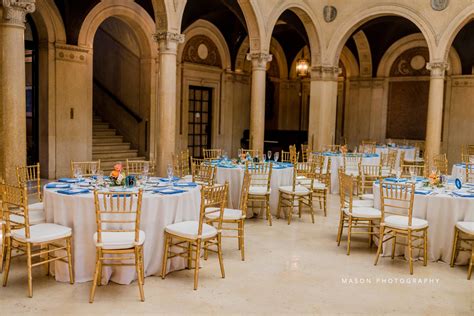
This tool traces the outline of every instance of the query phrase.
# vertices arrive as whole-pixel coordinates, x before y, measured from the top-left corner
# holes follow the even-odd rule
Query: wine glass
[[[263,161],[266,162],[267,160],[267,155],[265,154],[263,154]]]
[[[411,176],[411,181],[414,182],[416,181],[415,172],[415,167],[411,166],[409,168],[410,178]]]
[[[82,180],[82,168],[80,166],[76,166],[74,170],[74,176],[75,178],[80,180],[81,178]]]
[[[94,176],[96,176],[97,172],[97,164],[93,163],[92,165],[91,163],[91,174]]]
[[[267,156],[270,161],[272,155],[272,151],[270,150],[267,151]]]
[[[274,155],[274,161],[277,162],[279,158],[279,152],[275,152]],[[269,158],[270,160],[270,157]]]
[[[401,178],[401,168],[398,168],[396,171],[396,178],[399,179]]]
[[[173,184],[172,183],[173,177],[173,168],[171,164],[168,164],[167,169],[167,173],[169,185]]]

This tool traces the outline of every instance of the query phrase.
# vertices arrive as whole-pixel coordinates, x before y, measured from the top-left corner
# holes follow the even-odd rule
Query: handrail
[[[94,76],[93,80],[94,84],[98,87],[110,97],[115,103],[136,120],[137,123],[141,123],[144,119],[138,114],[131,109],[121,100],[107,88],[96,78]]]

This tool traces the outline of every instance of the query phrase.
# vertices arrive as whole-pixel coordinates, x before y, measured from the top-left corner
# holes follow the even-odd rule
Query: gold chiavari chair
[[[302,161],[307,163],[310,152],[309,146],[306,144],[301,144],[301,151]]]
[[[188,149],[175,154],[173,154],[173,166],[174,174],[180,178],[184,178],[188,180],[192,177],[190,167],[190,158],[189,151]]]
[[[444,175],[448,174],[448,163],[447,156],[444,152],[444,154],[439,154],[434,156],[432,160],[432,164],[433,168],[435,168],[437,173]]]
[[[238,238],[238,248],[241,252],[241,260],[244,261],[245,259],[245,255],[244,248],[245,244],[244,239],[244,227],[246,216],[248,203],[248,199],[250,184],[250,174],[247,172],[245,172],[241,189],[240,202],[239,209],[233,209],[225,208],[222,220],[222,231],[236,231],[238,235],[222,235],[223,238]],[[213,213],[206,213],[206,220],[209,224],[214,225],[214,223],[218,222],[220,213],[215,212]],[[237,227],[233,227],[236,223]]]
[[[261,155],[261,151],[257,149],[240,149],[242,155],[245,156],[247,155],[247,153],[252,157],[257,157]]]
[[[315,164],[315,179],[313,185],[313,199],[318,199],[320,208],[323,209],[325,218],[327,215],[327,197],[331,184],[331,172],[330,174],[331,166],[331,159],[328,159],[325,167],[325,157],[321,155],[313,157],[311,161]]]
[[[347,238],[347,255],[350,255],[351,240],[352,234],[367,234],[369,237],[369,247],[371,247],[373,242],[373,238],[376,234],[374,230],[381,218],[381,212],[373,207],[356,207],[353,205],[354,199],[354,181],[353,176],[342,173],[344,172],[339,172],[340,200],[340,216],[337,239],[337,243],[339,247],[342,238],[342,234],[345,227],[348,229]],[[353,231],[353,229],[364,229],[367,231]]]
[[[374,201],[373,186],[374,182],[382,179],[382,168],[378,165],[366,165],[361,163],[359,168],[360,180],[360,188],[358,189],[359,195],[362,200],[369,200]]]
[[[97,174],[100,170],[100,160],[96,160],[98,161],[71,161],[70,164],[71,175],[70,173],[71,178],[75,177],[75,169],[80,168],[82,176],[89,177]]]
[[[394,174],[396,169],[396,161],[398,153],[397,150],[393,149],[388,149],[388,153],[382,153],[381,156],[380,161],[381,171],[382,175],[387,176]]]
[[[467,279],[470,280],[472,274],[472,270],[474,263],[474,222],[463,222],[461,221],[456,223],[455,228],[451,259],[450,266],[454,267],[457,256],[460,252],[470,252],[471,254],[468,270]]]
[[[474,183],[474,163],[466,163],[465,176],[464,182],[467,183]]]
[[[375,153],[376,151],[376,141],[365,140],[363,141],[362,142],[360,148],[361,148],[360,152],[367,153]]]
[[[340,152],[341,148],[341,145],[325,145],[321,147],[322,152],[333,152],[335,153]]]
[[[474,155],[462,154],[462,162],[465,163],[470,163],[468,162],[474,163]]]
[[[4,218],[3,207],[3,201],[2,203],[4,188],[4,181],[2,177],[0,177],[0,240],[1,244],[0,249],[0,272],[4,271],[3,270],[5,256],[6,250],[6,223]]]
[[[210,160],[215,159],[216,159],[223,155],[223,150],[221,149],[203,149],[203,155],[204,159]]]
[[[131,160],[127,159],[126,162],[126,174],[129,175],[133,175],[138,176],[143,174],[146,173],[151,176],[155,175],[155,165],[154,161],[140,160]]]
[[[413,164],[406,164],[406,163],[401,166],[401,177],[404,178],[411,178],[413,174],[413,176],[422,177],[426,177],[427,175],[427,169],[425,165]]]
[[[413,207],[415,187],[414,183],[397,183],[382,181],[380,184],[381,208],[382,216],[380,226],[380,234],[378,248],[374,264],[377,265],[379,257],[382,251],[382,247],[385,242],[392,240],[392,259],[394,259],[396,245],[408,246],[408,258],[410,270],[410,274],[413,274],[413,249],[419,249],[423,251],[424,266],[427,266],[428,223],[426,220],[413,217]],[[396,242],[399,237],[406,237],[407,243]]]
[[[2,202],[6,227],[6,253],[5,268],[3,274],[3,286],[7,285],[13,250],[26,255],[27,261],[28,283],[28,296],[33,297],[32,276],[32,268],[42,265],[46,265],[46,270],[49,275],[49,266],[51,262],[61,261],[68,264],[70,283],[74,284],[74,274],[72,266],[71,239],[72,235],[72,228],[50,223],[39,224],[32,226],[29,220],[28,191],[25,186],[17,186],[4,185]],[[63,255],[63,251],[66,251],[66,255]],[[34,263],[33,259],[38,259]],[[59,243],[64,242],[64,245]]]
[[[145,240],[145,234],[140,228],[140,222],[142,198],[142,189],[137,192],[102,192],[94,191],[94,199],[97,227],[97,231],[93,237],[96,248],[96,261],[94,277],[90,295],[89,303],[93,303],[95,295],[96,286],[101,285],[102,273],[103,266],[134,266],[136,270],[141,301],[145,301],[143,288],[144,278],[143,247]],[[129,263],[132,259],[135,263]]]
[[[362,155],[358,154],[343,154],[343,169],[344,173],[349,175],[358,176],[358,172],[359,166],[362,160]]]
[[[215,252],[218,254],[222,278],[225,278],[225,274],[222,253],[222,225],[225,205],[227,201],[228,187],[228,183],[223,185],[205,186],[201,187],[201,200],[199,221],[186,221],[173,224],[166,226],[164,234],[165,236],[161,276],[164,279],[166,275],[168,260],[177,257],[183,257],[187,258],[187,269],[194,269],[194,290],[198,289],[198,280],[200,265],[201,249],[207,254],[208,251]],[[212,212],[218,214],[213,226],[205,223],[207,217],[211,216]],[[214,245],[218,250],[213,249]],[[182,252],[175,252],[180,250]]]
[[[288,225],[290,225],[293,211],[296,202],[298,206],[298,212],[299,218],[301,218],[303,206],[308,208],[312,219],[312,223],[314,224],[314,212],[312,203],[313,197],[313,190],[315,175],[316,164],[313,162],[307,162],[305,163],[296,163],[293,175],[293,181],[291,186],[283,186],[279,187],[278,218],[280,218],[282,207],[286,210]]]
[[[214,185],[216,169],[217,168],[206,161],[207,160],[190,157],[191,163],[192,181],[200,184],[210,186]]]
[[[271,190],[270,185],[271,181],[273,164],[271,163],[261,163],[247,162],[246,165],[245,172],[248,172],[250,175],[250,183],[248,199],[248,205],[249,203],[253,213],[254,211],[254,203],[261,207],[259,208],[265,210],[266,217],[268,222],[271,227],[272,225],[272,216],[270,210],[270,196]]]
[[[40,172],[40,165],[38,162],[37,164],[28,166],[18,166],[16,169],[17,178],[19,186],[26,186],[29,197],[33,197],[37,202],[33,203],[28,206],[29,214],[29,224],[33,225],[41,223],[45,223],[46,219],[42,198],[42,194]]]

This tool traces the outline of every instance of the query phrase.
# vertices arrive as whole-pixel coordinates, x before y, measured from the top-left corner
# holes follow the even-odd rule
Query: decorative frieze
[[[311,80],[316,81],[337,81],[340,71],[341,71],[339,67],[338,66],[318,65],[320,66],[315,66],[311,68]]]
[[[9,24],[17,26],[24,27],[26,20],[26,14],[35,12],[35,0],[2,0],[3,12],[2,23]]]
[[[432,63],[427,63],[426,67],[431,73],[431,77],[433,77],[444,78],[446,70],[448,70],[449,66],[449,64],[445,62],[430,62]]]
[[[183,61],[198,64],[208,65],[211,66],[222,67],[221,57],[220,56],[217,47],[213,41],[208,37],[204,35],[197,35],[189,39],[186,44],[183,51]]]
[[[159,44],[159,52],[162,53],[172,53],[176,54],[177,50],[177,45],[181,43],[184,43],[185,38],[184,34],[175,33],[171,32],[160,32],[153,35],[153,40]]]
[[[76,46],[70,45],[63,45],[57,44],[56,47],[56,60],[61,60],[70,62],[85,63],[87,62],[87,56],[90,50]]]
[[[247,60],[251,61],[252,63],[252,69],[255,70],[266,70],[267,64],[267,63],[272,61],[272,55],[267,53],[248,53],[247,56]]]

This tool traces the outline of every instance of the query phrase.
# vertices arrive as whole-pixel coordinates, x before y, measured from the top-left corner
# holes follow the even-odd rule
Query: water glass
[[[279,158],[279,152],[275,152],[274,157],[274,161],[277,162]],[[269,158],[270,160],[270,157]]]
[[[414,167],[409,167],[409,171],[411,179],[412,182],[416,182],[416,178],[415,169]]]
[[[267,155],[265,154],[263,154],[263,161],[266,162],[267,160]]]
[[[396,178],[399,179],[401,178],[401,169],[397,169],[396,172]]]
[[[81,167],[77,166],[76,166],[74,170],[74,176],[75,178],[80,179],[82,178],[82,171]]]
[[[168,164],[167,169],[167,173],[169,185],[171,185],[173,177],[173,168],[171,164]]]
[[[270,150],[267,151],[267,156],[270,161],[272,155],[272,151]]]
[[[143,166],[143,172],[144,174],[148,174],[149,170],[149,163],[147,162],[145,162]]]
[[[91,163],[91,173],[94,177],[97,173],[97,164],[93,163],[92,165]]]

